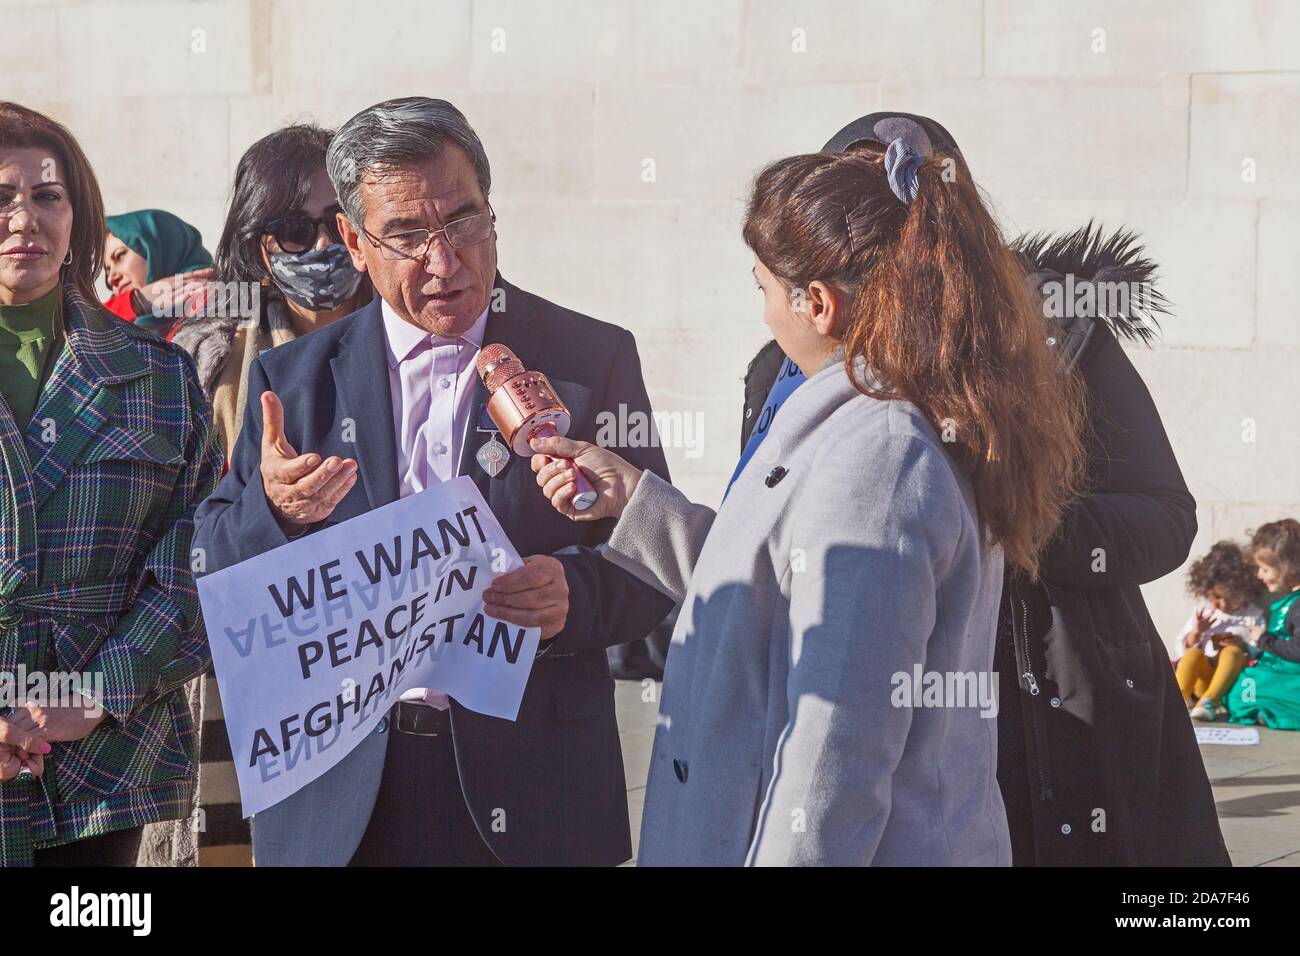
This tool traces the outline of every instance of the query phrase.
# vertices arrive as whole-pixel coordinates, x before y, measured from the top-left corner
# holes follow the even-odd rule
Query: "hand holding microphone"
[[[615,453],[592,444],[560,437],[534,439],[532,446],[536,452],[531,463],[539,485],[556,510],[575,521],[584,521],[621,516],[640,479],[642,472]],[[580,491],[574,475],[581,478],[595,493],[594,502],[582,511],[573,507],[573,498]]]
[[[488,413],[515,455],[532,455],[533,449],[529,443],[536,438],[552,438],[563,435],[569,431],[569,410],[556,394],[546,376],[539,372],[529,372],[511,350],[500,344],[492,344],[483,348],[476,361],[479,376],[488,392]],[[575,511],[585,511],[596,503],[596,492],[579,471],[574,479],[576,491],[572,498],[572,506]]]
[[[613,453],[584,442],[572,441],[564,437],[570,425],[570,414],[544,374],[526,370],[511,350],[504,345],[496,343],[485,346],[476,357],[476,368],[490,396],[486,409],[512,451],[521,455],[533,455],[532,468],[539,475],[538,482],[556,509],[573,520],[591,520],[620,515],[640,476],[640,471]]]

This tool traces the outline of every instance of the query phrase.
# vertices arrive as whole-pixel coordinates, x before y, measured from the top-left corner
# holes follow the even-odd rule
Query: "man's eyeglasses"
[[[313,218],[301,213],[293,213],[273,220],[267,224],[264,231],[272,236],[283,251],[290,253],[301,253],[315,246],[320,227],[324,227],[331,243],[342,243],[342,237],[337,225],[336,216],[342,209],[337,203],[325,210],[321,217]]]
[[[448,222],[442,229],[432,231],[427,229],[407,231],[379,238],[363,228],[363,232],[372,243],[381,250],[383,258],[392,260],[403,259],[423,259],[437,236],[442,235],[453,249],[461,249],[484,241],[491,235],[495,221],[495,215],[489,204],[488,211]]]

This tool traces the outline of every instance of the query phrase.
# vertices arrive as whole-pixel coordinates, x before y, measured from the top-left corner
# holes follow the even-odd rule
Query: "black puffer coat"
[[[1186,559],[1196,530],[1195,506],[1149,393],[1115,336],[1146,340],[1154,333],[1153,313],[1164,311],[1164,300],[1153,290],[1154,268],[1129,233],[1105,237],[1088,227],[1058,239],[1035,237],[1016,243],[1041,294],[1070,288],[1083,297],[1085,283],[1134,291],[1127,312],[1113,308],[1101,319],[1058,320],[1057,345],[1080,372],[1087,392],[1089,492],[1069,506],[1062,527],[1043,555],[1039,582],[1008,574],[995,659],[1001,686],[999,778],[1008,810],[1015,862],[1020,865],[1225,865],[1229,863],[1204,765],[1165,649],[1138,588],[1171,572]]]
[[[1105,237],[1090,226],[1060,238],[1032,237],[1015,243],[1043,300],[1049,336],[1085,382],[1089,419],[1089,493],[1071,504],[1061,529],[1044,554],[1039,582],[1008,573],[994,663],[1000,675],[999,772],[1017,865],[1225,865],[1229,863],[1202,759],[1164,647],[1138,588],[1174,570],[1186,559],[1196,530],[1195,502],[1189,493],[1151,397],[1115,335],[1146,341],[1155,331],[1154,314],[1164,311],[1164,300],[1153,290],[1154,268],[1128,232]],[[1078,303],[1085,283],[1122,283],[1132,295],[1126,311],[1113,309],[1101,317],[1056,318],[1062,297]],[[781,364],[781,351],[771,342],[754,360],[746,379],[742,448]]]

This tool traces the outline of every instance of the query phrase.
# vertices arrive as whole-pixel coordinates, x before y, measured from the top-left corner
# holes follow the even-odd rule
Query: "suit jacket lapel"
[[[528,304],[526,294],[504,280],[498,271],[495,281],[482,345],[501,344],[510,348],[526,369],[531,368],[541,345],[542,337],[535,314]],[[490,497],[491,479],[477,463],[476,454],[490,436],[477,430],[480,412],[490,397],[481,379],[475,372],[469,419],[462,439],[457,474],[471,476],[486,500]],[[507,467],[517,467],[517,462],[511,462]]]
[[[398,499],[396,443],[380,299],[376,298],[369,304],[343,337],[340,353],[331,360],[331,366],[344,416],[352,420],[359,474],[372,510]]]
[[[127,331],[95,304],[88,303],[71,287],[65,288],[62,316],[67,339],[50,377],[42,391],[25,436],[30,459],[35,462],[31,474],[35,505],[38,510],[111,417],[119,402],[118,391],[108,387],[148,374],[147,364],[131,342]]]

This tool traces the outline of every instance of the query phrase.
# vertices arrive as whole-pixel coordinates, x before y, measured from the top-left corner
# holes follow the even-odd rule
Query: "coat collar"
[[[67,340],[41,393],[26,432],[26,444],[33,463],[32,476],[37,508],[58,484],[86,446],[108,420],[120,399],[116,389],[106,388],[147,375],[150,368],[135,345],[125,324],[95,303],[89,302],[72,286],[64,286],[62,326]]]
[[[371,510],[398,499],[396,444],[387,366],[387,355],[380,298],[376,297],[358,312],[350,327],[340,338],[338,352],[330,361],[342,419],[352,421],[358,470]]]
[[[0,510],[8,534],[15,535],[0,551],[0,590],[14,587],[20,566],[34,574],[37,563],[35,529],[35,514],[110,417],[119,400],[116,389],[104,388],[146,375],[149,369],[121,321],[87,300],[70,284],[63,289],[62,322],[66,342],[42,391],[25,434],[21,435],[8,415],[2,427],[3,457],[6,476],[5,501]]]
[[[470,345],[476,352],[483,347],[486,322],[489,306],[485,308],[473,325],[462,335],[454,339],[448,339],[428,333],[401,318],[389,304],[381,300],[381,312],[385,339],[387,367],[393,369],[403,362],[419,347],[427,343],[441,346]]]
[[[96,303],[88,302],[72,285],[64,286],[63,319],[68,348],[76,361],[76,373],[90,384],[99,385],[117,384],[147,374],[148,367],[137,348],[132,344],[130,334],[121,320],[107,313]]]

